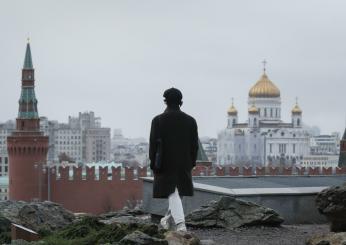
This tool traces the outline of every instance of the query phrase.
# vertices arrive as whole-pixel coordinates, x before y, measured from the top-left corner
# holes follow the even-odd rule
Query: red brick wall
[[[64,168],[60,167],[58,170],[60,174],[60,178],[57,179],[56,170],[51,176],[51,200],[61,204],[66,208],[74,212],[84,212],[97,214],[107,212],[113,210],[121,209],[130,202],[131,205],[135,205],[137,201],[142,200],[142,189],[143,185],[142,180],[133,178],[135,177],[133,173],[134,169],[126,168],[124,179],[121,179],[121,168],[112,168],[109,175],[109,180],[107,176],[108,168],[100,168],[99,175],[99,180],[95,179],[95,168],[86,168],[86,172],[85,179],[82,178],[82,168],[73,168],[73,174],[69,177],[69,167]],[[146,169],[138,169],[138,177],[145,175]]]

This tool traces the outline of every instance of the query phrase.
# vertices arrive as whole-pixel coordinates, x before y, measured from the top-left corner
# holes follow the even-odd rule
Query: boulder
[[[316,198],[316,205],[320,213],[326,216],[331,223],[331,231],[336,232],[346,232],[346,182],[344,185],[331,187],[324,190],[319,193]]]
[[[306,245],[346,245],[346,232],[335,233],[331,232],[332,233],[329,233],[321,235],[317,235],[309,239],[306,243]]]
[[[137,230],[128,235],[127,235],[122,239],[120,240],[119,244],[122,245],[168,245],[168,243],[167,241],[163,239],[159,239],[154,237],[152,237],[142,232]]]
[[[73,222],[75,218],[74,214],[64,208],[58,204],[51,202],[47,201],[43,202],[34,202],[30,203],[19,201],[5,201],[0,203],[0,215],[1,215],[9,220],[13,223],[15,223],[36,231],[46,231],[50,232],[61,228]]]
[[[122,216],[118,217],[113,217],[109,219],[103,219],[99,221],[105,224],[112,224],[116,223],[123,224],[151,224],[150,220],[148,219],[142,219],[138,217],[130,216]]]
[[[11,232],[10,226],[11,228],[11,222],[7,218],[0,216],[0,244],[2,244],[9,243],[11,239],[10,230]]]
[[[199,245],[201,244],[199,239],[196,235],[192,234],[194,233],[186,232],[169,231],[165,234],[165,238],[168,242],[168,245]]]
[[[254,203],[241,200],[228,196],[222,196],[219,201],[212,201],[209,203],[194,211],[186,216],[186,223],[191,226],[205,228],[210,228],[215,227],[232,229],[244,226],[252,226],[256,225],[265,226],[279,226],[284,221],[282,217],[272,209],[261,206]]]

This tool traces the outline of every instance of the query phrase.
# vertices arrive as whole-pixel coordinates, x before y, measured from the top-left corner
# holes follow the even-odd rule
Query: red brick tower
[[[338,166],[341,167],[346,167],[346,128],[343,136],[343,137],[340,142],[340,151],[339,162]]]
[[[29,41],[27,44],[24,65],[22,71],[22,80],[21,95],[19,101],[19,109],[18,116],[16,120],[16,130],[7,139],[9,162],[9,198],[12,200],[19,200],[30,201],[34,199],[44,200],[47,199],[47,179],[41,166],[46,162],[46,158],[48,149],[48,137],[43,135],[40,131],[40,121],[37,109],[37,100],[35,96],[35,89],[34,70],[32,62],[30,46]]]

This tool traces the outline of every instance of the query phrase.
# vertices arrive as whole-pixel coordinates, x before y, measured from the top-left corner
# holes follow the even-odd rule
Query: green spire
[[[26,50],[24,64],[23,69],[33,69],[33,65],[32,60],[31,52],[29,38],[27,43]]]
[[[209,162],[209,160],[205,152],[201,143],[199,139],[198,140],[198,146],[199,146],[197,154],[197,162]]]

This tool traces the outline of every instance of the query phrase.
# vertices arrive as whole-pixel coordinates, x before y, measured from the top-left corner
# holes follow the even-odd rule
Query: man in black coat
[[[161,224],[164,228],[168,228],[168,220],[172,217],[177,226],[177,230],[186,231],[184,215],[180,196],[193,196],[193,188],[191,170],[195,166],[198,148],[198,137],[197,124],[194,118],[185,113],[180,110],[182,103],[182,94],[177,88],[170,88],[164,92],[164,96],[167,107],[164,113],[157,116],[152,120],[150,136],[149,157],[151,162],[149,167],[154,171],[153,198],[168,198],[169,203],[168,214],[161,220]],[[160,154],[161,152],[160,169],[155,166],[155,159],[157,155],[158,147],[161,147]]]

